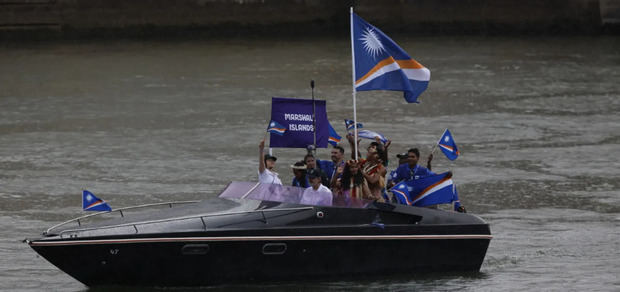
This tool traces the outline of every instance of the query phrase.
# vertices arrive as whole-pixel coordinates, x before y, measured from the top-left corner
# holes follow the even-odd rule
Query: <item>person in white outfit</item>
[[[260,183],[270,184],[274,184],[283,185],[278,175],[274,170],[277,158],[268,154],[264,154],[265,138],[259,144],[259,158],[258,179]]]
[[[321,177],[319,172],[314,169],[310,169],[307,173],[311,186],[304,190],[300,204],[310,205],[314,205],[331,206],[333,197],[330,189],[322,184],[321,183]]]

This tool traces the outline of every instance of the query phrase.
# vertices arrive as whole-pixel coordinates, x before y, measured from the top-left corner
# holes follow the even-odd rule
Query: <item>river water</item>
[[[309,80],[316,80],[316,97],[327,100],[328,117],[342,135],[341,120],[352,117],[349,39],[323,38],[285,40],[274,38],[252,40],[232,39],[189,41],[116,41],[52,42],[2,45],[0,54],[0,290],[30,290],[83,291],[89,289],[56,268],[20,241],[27,237],[35,237],[51,225],[81,215],[81,190],[87,188],[116,207],[176,200],[210,199],[214,210],[234,207],[234,203],[215,198],[230,180],[256,180],[257,147],[269,119],[271,96],[310,98]],[[620,37],[419,37],[393,36],[398,43],[432,72],[431,85],[417,104],[406,104],[400,92],[358,92],[358,119],[367,128],[381,132],[393,140],[391,155],[416,145],[425,157],[446,127],[450,129],[462,153],[453,163],[440,154],[435,154],[434,171],[452,170],[463,205],[489,223],[494,235],[480,273],[469,274],[390,276],[352,281],[278,283],[265,286],[272,290],[465,290],[476,291],[527,290],[620,291]],[[304,149],[273,149],[284,182],[293,178],[288,166],[303,157]],[[258,290],[266,287],[232,284],[214,290]],[[320,158],[329,159],[328,150],[319,149]]]

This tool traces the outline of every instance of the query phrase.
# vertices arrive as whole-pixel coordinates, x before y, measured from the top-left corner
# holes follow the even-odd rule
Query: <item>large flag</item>
[[[282,136],[286,132],[286,128],[277,122],[272,120],[269,124],[267,129],[267,133],[268,132]]]
[[[449,130],[447,128],[444,133],[438,142],[438,145],[441,150],[449,160],[454,160],[458,157],[460,153],[454,140]]]
[[[375,140],[375,137],[379,137],[382,142],[386,144],[387,140],[384,135],[380,134],[380,133],[368,130],[361,130],[359,131],[358,132],[358,137],[363,138],[374,140]]]
[[[344,120],[347,131],[351,131],[355,129],[355,122],[352,120],[346,119]],[[363,124],[358,122],[357,125],[357,129],[359,129],[363,128]]]
[[[101,199],[97,198],[94,194],[87,190],[84,190],[82,199],[83,203],[83,210],[86,211],[112,211],[112,209],[106,202]]]
[[[390,38],[380,30],[368,23],[351,11],[352,39],[355,62],[355,90],[359,91],[378,90],[384,90],[403,91],[405,100],[410,103],[417,103],[418,96],[427,88],[430,77],[430,71],[412,58]]]
[[[453,173],[447,172],[441,174],[429,176],[424,178],[404,181],[394,186],[391,190],[399,202],[399,203],[404,204],[423,207],[433,205],[448,203],[459,201],[458,194],[451,178]]]
[[[331,123],[328,122],[329,130],[329,134],[328,143],[336,147],[341,140],[341,136],[339,135],[338,134],[332,126]]]
[[[285,148],[305,148],[309,145],[313,145],[316,137],[316,148],[327,148],[329,133],[325,100],[318,100],[291,98],[284,98],[272,97],[271,120],[279,124],[283,131],[281,135],[270,135],[270,141],[269,146],[274,148],[278,147]]]

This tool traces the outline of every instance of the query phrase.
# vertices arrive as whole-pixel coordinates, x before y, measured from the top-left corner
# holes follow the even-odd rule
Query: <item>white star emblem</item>
[[[362,37],[360,39],[363,43],[364,48],[370,56],[374,58],[378,55],[385,50],[378,36],[375,31],[370,28],[366,28],[366,30],[362,33]]]
[[[405,187],[406,186],[401,184],[399,187],[399,189],[404,189]]]
[[[274,125],[276,124],[272,122],[270,125],[272,127],[276,126]]]
[[[448,142],[450,139],[447,135],[444,139],[445,142]]]
[[[89,193],[86,197],[86,199],[87,201],[91,201],[93,198]]]

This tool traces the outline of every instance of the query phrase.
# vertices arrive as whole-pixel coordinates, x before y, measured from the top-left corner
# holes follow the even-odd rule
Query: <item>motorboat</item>
[[[207,212],[213,199],[194,202],[173,202],[129,207],[83,216],[60,223],[47,229],[40,238],[24,240],[38,253],[61,270],[88,286],[116,285],[165,287],[172,286],[206,286],[230,283],[270,281],[289,281],[299,279],[339,279],[393,275],[414,275],[431,272],[444,272],[479,271],[492,236],[488,224],[476,215],[436,209],[335,197],[331,202],[314,205],[301,204],[304,193],[302,188],[252,182],[231,182],[218,197],[237,201],[247,209]]]

